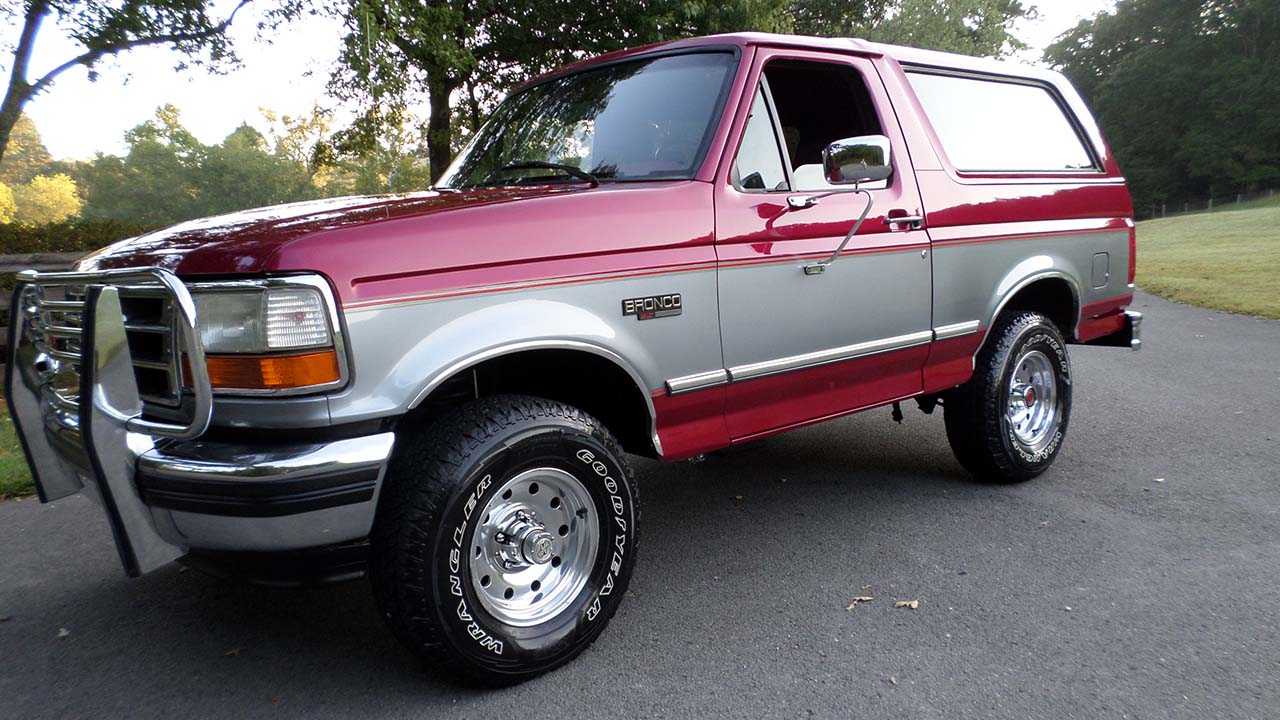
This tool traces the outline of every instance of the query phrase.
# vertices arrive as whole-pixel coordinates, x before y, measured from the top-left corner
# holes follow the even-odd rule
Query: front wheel
[[[990,337],[976,359],[974,375],[968,383],[952,391],[944,398],[944,418],[948,439],[960,464],[978,479],[993,482],[1021,482],[1035,477],[1047,470],[1060,451],[1068,426],[1072,398],[1071,369],[1065,341],[1055,325],[1044,316],[1033,312],[1019,312],[1002,316],[993,326]]]
[[[436,421],[421,437],[407,437],[388,470],[372,538],[371,577],[378,605],[393,632],[406,646],[442,670],[487,685],[513,684],[553,669],[578,655],[598,637],[624,595],[635,559],[636,502],[632,472],[616,440],[596,420],[571,406],[531,397],[499,396],[473,402]]]

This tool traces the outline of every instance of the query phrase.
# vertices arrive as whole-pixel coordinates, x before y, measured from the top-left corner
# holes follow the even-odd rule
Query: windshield
[[[733,68],[733,55],[725,52],[708,52],[621,62],[552,79],[509,97],[442,177],[439,186],[453,188],[557,182],[583,182],[582,171],[602,181],[625,180],[692,179],[706,151]],[[580,171],[576,174],[546,164],[569,166]]]

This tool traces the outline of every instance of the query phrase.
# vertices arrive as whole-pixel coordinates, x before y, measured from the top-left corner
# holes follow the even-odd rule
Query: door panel
[[[755,60],[753,87],[770,61],[830,61],[859,74],[870,95],[874,120],[893,145],[894,176],[871,193],[875,201],[863,226],[836,261],[821,274],[805,275],[803,265],[831,256],[866,204],[866,194],[842,193],[825,197],[806,209],[790,209],[786,198],[815,196],[820,192],[746,190],[735,186],[731,167],[718,182],[716,200],[719,292],[724,362],[733,381],[727,391],[727,420],[731,436],[739,438],[892,400],[921,391],[921,370],[931,338],[931,263],[927,233],[903,223],[889,223],[891,217],[923,214],[906,148],[876,71],[868,59],[781,51],[761,51]],[[809,166],[815,139],[776,121],[788,114],[785,106],[774,115],[776,130],[790,145],[781,148],[790,172],[795,147],[808,147],[807,156],[794,158]],[[752,97],[746,96],[740,112],[748,112]]]

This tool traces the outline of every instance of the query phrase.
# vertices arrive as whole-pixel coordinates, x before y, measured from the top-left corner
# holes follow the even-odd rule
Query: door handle
[[[897,224],[905,224],[909,225],[910,229],[917,230],[921,229],[924,221],[924,217],[920,215],[911,215],[905,214],[895,216],[891,214],[886,217],[886,223],[891,226]]]

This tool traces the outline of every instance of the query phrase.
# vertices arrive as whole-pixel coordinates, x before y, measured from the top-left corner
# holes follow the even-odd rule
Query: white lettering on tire
[[[576,452],[576,457],[603,479],[604,487],[609,494],[610,504],[614,514],[614,520],[621,531],[615,537],[615,550],[612,555],[608,571],[600,589],[587,608],[585,615],[587,622],[594,621],[599,615],[602,608],[601,598],[611,594],[620,573],[627,542],[625,512],[625,502],[619,491],[619,483],[608,474],[608,467],[600,461],[596,460],[595,455],[589,450],[583,449]]]
[[[492,484],[492,475],[486,475],[477,484],[476,488],[469,496],[463,507],[464,520],[453,530],[453,547],[448,549],[448,572],[449,593],[459,598],[456,615],[469,637],[476,641],[480,647],[497,655],[503,655],[504,643],[491,635],[480,626],[468,610],[462,591],[462,580],[460,576],[461,562],[461,547],[471,515],[480,500]]]

